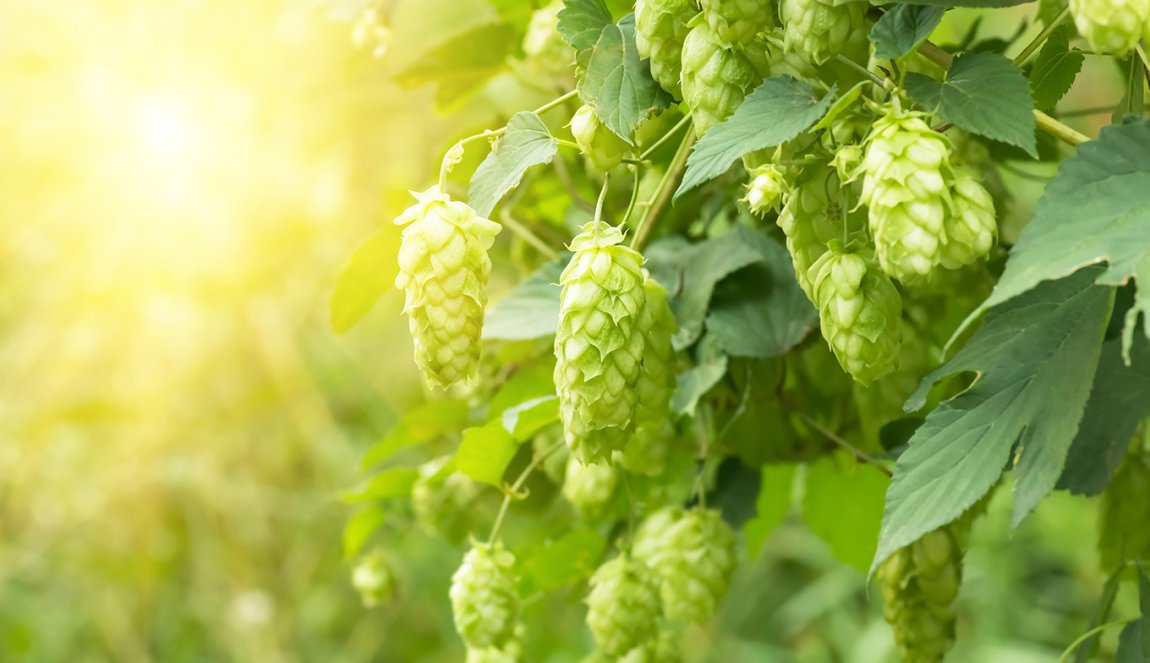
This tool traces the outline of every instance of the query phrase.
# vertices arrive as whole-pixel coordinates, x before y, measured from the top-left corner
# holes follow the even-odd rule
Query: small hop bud
[[[562,490],[563,497],[585,518],[593,518],[601,514],[610,502],[615,493],[615,489],[618,482],[618,470],[608,462],[584,464],[572,456],[568,460]]]
[[[725,46],[705,20],[698,16],[690,22],[691,30],[684,41],[681,79],[683,100],[691,111],[696,133],[701,136],[712,126],[729,117],[742,102],[747,94],[765,78],[769,70],[767,49],[762,43],[755,41],[736,47]]]
[[[1150,41],[1150,0],[1070,0],[1069,7],[1078,31],[1096,52],[1117,55],[1122,55],[1133,49],[1143,37]]]
[[[700,0],[700,6],[703,14],[709,25],[722,44],[729,47],[744,45],[752,41],[757,34],[773,26],[773,3],[769,0]]]
[[[595,168],[603,172],[608,171],[620,164],[625,155],[631,151],[629,145],[601,123],[590,105],[583,105],[575,113],[569,125],[576,143]]]
[[[453,576],[450,593],[456,629],[469,648],[480,649],[491,647],[500,648],[509,642],[514,635],[519,602],[513,570],[515,559],[499,541],[491,544],[475,544],[465,556],[462,564]]]
[[[946,219],[945,226],[946,241],[944,245],[941,264],[946,268],[955,269],[970,264],[987,255],[994,244],[997,234],[997,226],[993,199],[983,186],[968,174],[964,173],[955,178],[951,185],[951,210]]]
[[[760,216],[777,209],[782,196],[787,190],[787,183],[783,172],[779,167],[772,164],[765,164],[750,171],[751,179],[747,186],[747,192],[743,200],[747,202],[752,212]]]
[[[819,66],[841,51],[851,34],[862,28],[865,6],[854,2],[837,4],[830,0],[781,0],[781,13],[784,26],[784,45],[787,50],[802,53]]]
[[[395,594],[397,585],[395,572],[388,560],[380,550],[375,550],[361,558],[356,564],[352,573],[352,584],[359,594],[365,606],[371,608],[386,602]]]
[[[635,38],[637,50],[641,58],[648,59],[652,77],[665,90],[677,99],[682,97],[680,81],[683,45],[689,29],[687,24],[697,12],[694,0],[637,0],[635,4]]]
[[[636,532],[633,552],[635,557],[652,567],[661,579],[660,592],[665,615],[671,619],[700,623],[709,619],[726,593],[736,562],[735,538],[730,528],[716,510],[696,509],[687,510],[672,507],[657,511],[646,518]]]
[[[884,602],[884,617],[891,624],[899,650],[906,661],[940,661],[954,642],[955,614],[953,604],[958,594],[962,573],[962,552],[958,545],[955,529],[962,525],[952,524],[928,533],[913,543],[897,551],[882,564],[877,573]]]
[[[661,608],[659,594],[659,578],[646,564],[630,556],[623,554],[607,562],[598,568],[590,580],[591,590],[587,599],[588,608],[587,622],[598,649],[611,656],[621,656],[657,636]]]

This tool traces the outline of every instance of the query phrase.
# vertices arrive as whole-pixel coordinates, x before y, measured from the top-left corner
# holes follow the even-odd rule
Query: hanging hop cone
[[[768,72],[768,55],[765,46],[755,41],[741,47],[725,47],[703,17],[697,17],[690,22],[691,30],[684,41],[681,78],[683,100],[691,111],[696,132],[700,137],[711,127],[731,115],[742,102],[747,94],[765,78]]]
[[[839,185],[830,176],[829,168],[810,169],[783,195],[784,205],[776,221],[786,238],[786,245],[791,258],[797,282],[811,301],[816,302],[812,284],[815,274],[810,270],[817,260],[827,252],[827,241],[843,237],[842,224],[835,214],[828,196],[828,190]]]
[[[404,310],[408,317],[415,348],[415,359],[427,382],[434,387],[444,388],[475,377],[480,353],[480,338],[487,299],[486,288],[491,266],[487,252],[502,226],[477,215],[473,209],[433,188],[415,195],[418,201],[395,219],[395,225],[404,226],[399,254],[399,273],[395,281],[396,286],[405,290],[406,298]]]
[[[520,663],[524,660],[523,653],[523,643],[526,637],[526,627],[522,622],[518,622],[514,629],[512,638],[500,647],[468,648],[465,663]]]
[[[474,503],[479,494],[479,485],[459,472],[443,473],[442,469],[451,457],[443,456],[423,464],[419,469],[419,475],[412,487],[412,505],[417,524],[427,532],[455,543],[463,541],[469,532]]]
[[[928,279],[931,271],[942,261],[946,219],[950,203],[947,182],[952,174],[949,160],[950,146],[946,138],[931,129],[918,114],[889,111],[874,124],[862,165],[864,172],[862,199],[868,208],[870,229],[879,263],[888,275],[905,283],[920,283]]]
[[[844,370],[865,386],[897,368],[902,333],[901,310],[901,296],[888,278],[859,253],[840,254],[829,250],[812,266],[814,299],[819,311],[822,334]]]
[[[636,532],[633,555],[654,569],[660,578],[660,591],[665,615],[671,619],[700,623],[710,618],[728,589],[730,578],[736,564],[735,538],[730,528],[717,511],[696,508],[689,510],[672,507],[657,511],[647,517]]]
[[[683,44],[689,29],[687,24],[697,13],[694,0],[637,0],[635,7],[635,38],[637,50],[641,58],[648,59],[652,77],[665,90],[677,99],[682,97],[680,80]]]
[[[951,208],[944,224],[945,242],[943,246],[941,264],[948,269],[955,269],[975,262],[987,256],[997,237],[997,226],[993,199],[983,186],[966,172],[957,176],[951,184]]]
[[[633,649],[624,656],[617,659],[617,663],[680,663],[682,659],[680,647],[676,633],[669,630],[663,630],[656,639],[647,642],[640,646]]]
[[[679,326],[668,303],[666,290],[644,270],[645,303],[638,320],[638,329],[644,337],[644,352],[638,384],[638,397],[635,435],[625,448],[619,460],[629,472],[654,476],[661,474],[666,467],[675,433],[670,404],[671,397],[676,387],[677,371],[675,352],[672,343],[672,336]]]
[[[568,458],[562,490],[563,497],[585,518],[593,518],[603,513],[614,495],[618,480],[618,470],[609,463],[594,463],[585,465],[572,456]]]
[[[453,576],[449,594],[452,605],[456,629],[469,648],[480,649],[491,647],[500,648],[509,642],[514,635],[518,605],[513,555],[504,548],[501,542],[490,544],[475,544],[464,557],[462,564]]]
[[[769,0],[700,0],[700,6],[704,17],[721,44],[728,47],[740,46],[752,42],[757,34],[773,26],[773,3]]]
[[[371,608],[386,602],[394,595],[397,587],[396,576],[394,570],[389,562],[380,550],[374,550],[357,561],[352,573],[352,584],[359,594],[365,607]]]
[[[602,172],[606,172],[619,165],[630,149],[627,143],[602,124],[591,106],[585,104],[579,108],[572,118],[570,126],[574,139],[580,150],[591,162],[596,169]]]
[[[1116,55],[1122,55],[1133,49],[1143,37],[1150,40],[1150,0],[1070,0],[1069,7],[1079,33],[1085,38],[1094,51]]]
[[[558,14],[564,7],[562,0],[557,0],[534,11],[529,22],[522,46],[524,53],[527,58],[528,72],[549,79],[558,79],[568,77],[573,73],[574,53],[557,29],[558,21]]]
[[[749,171],[751,179],[747,186],[747,193],[743,199],[748,205],[751,211],[757,215],[762,216],[777,209],[782,196],[787,190],[787,183],[782,169],[776,165],[768,163],[757,167]]]
[[[637,321],[645,304],[641,254],[623,245],[622,230],[601,222],[591,222],[569,244],[574,255],[559,279],[562,285],[560,317],[554,345],[557,361],[554,376],[567,443],[574,456],[585,464],[608,460],[613,451],[621,450],[633,431],[645,338],[637,328]]]
[[[610,656],[621,656],[656,636],[661,612],[659,593],[659,579],[647,565],[623,553],[599,567],[590,580],[591,589],[587,600],[588,610],[586,620],[598,649]]]
[[[904,661],[912,663],[939,663],[953,643],[955,635],[955,613],[953,604],[958,594],[962,573],[962,553],[952,528],[947,526],[926,534],[917,541],[899,550],[883,563],[877,573],[884,602],[884,617],[892,626],[896,642]]]
[[[865,6],[859,2],[836,5],[830,0],[781,0],[781,11],[784,28],[784,45],[786,49],[796,51],[805,55],[816,64],[822,64],[842,50],[850,35],[863,27]]]

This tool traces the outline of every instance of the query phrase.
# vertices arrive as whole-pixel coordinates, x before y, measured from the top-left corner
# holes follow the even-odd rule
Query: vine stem
[[[802,411],[792,410],[809,426],[825,437],[850,453],[858,460],[871,465],[875,467],[889,477],[892,476],[892,472],[885,466],[876,459],[820,424]]]
[[[535,454],[528,466],[523,470],[510,487],[504,489],[504,498],[488,538],[488,545],[493,544],[500,530],[511,501],[519,492],[523,484],[532,472],[545,460],[566,443],[561,440],[539,454]]]
[[[606,196],[609,186],[609,173],[604,173],[603,182],[596,204],[594,216],[594,221],[597,223],[602,220],[602,213]]]
[[[1013,60],[1014,64],[1020,67],[1024,65],[1029,59],[1033,53],[1039,49],[1056,29],[1058,29],[1069,15],[1069,7],[1067,6],[1060,11],[1031,42],[1027,44],[1019,54]]]
[[[691,115],[685,115],[682,119],[653,144],[641,153],[639,157],[641,161],[646,160],[659,148],[664,144],[683,127],[690,123],[691,119]]]
[[[677,183],[685,167],[690,150],[696,139],[694,132],[688,129],[681,142],[668,168],[659,182],[655,192],[652,197],[647,203],[644,215],[639,224],[631,243],[631,248],[638,250],[644,245],[656,219],[670,198],[673,190],[673,185]]]
[[[843,55],[839,53],[835,55],[836,60],[862,74],[868,78],[872,82],[885,90],[886,86],[884,79],[866,68]]]
[[[626,226],[629,222],[635,209],[639,193],[640,177],[638,166],[633,166],[631,169],[633,176],[633,182],[632,193],[627,208],[620,225]]]
[[[507,226],[513,233],[521,237],[537,250],[549,259],[554,260],[559,256],[558,252],[527,227],[516,220],[511,215],[509,209],[505,208],[500,212],[500,218],[503,224]]]
[[[1100,625],[1087,631],[1069,645],[1063,652],[1057,663],[1064,663],[1068,660],[1068,656],[1073,653],[1076,649],[1093,636],[1111,627],[1125,625],[1135,620],[1133,619],[1115,621]]]

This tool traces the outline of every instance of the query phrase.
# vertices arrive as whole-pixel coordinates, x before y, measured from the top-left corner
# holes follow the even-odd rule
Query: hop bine
[[[636,30],[635,35],[637,50],[641,58],[648,59],[652,77],[665,90],[677,99],[682,98],[680,79],[682,66],[682,54],[684,41],[689,30],[688,23],[697,12],[694,0],[637,0],[635,7]]]
[[[654,569],[660,578],[660,594],[665,615],[671,619],[700,623],[709,619],[726,593],[736,562],[734,534],[717,511],[696,508],[689,510],[671,507],[660,510],[647,517],[636,532],[633,555]]]
[[[610,656],[621,656],[651,640],[657,635],[661,610],[658,577],[647,565],[626,554],[622,554],[599,567],[590,580],[591,591],[587,599],[588,608],[587,623],[599,649]]]
[[[481,217],[470,207],[433,188],[421,193],[413,193],[418,201],[395,219],[395,225],[404,226],[399,254],[399,273],[395,281],[397,287],[404,289],[406,297],[404,311],[408,316],[415,349],[415,359],[426,381],[432,386],[444,389],[452,385],[475,378],[480,354],[480,339],[487,300],[486,287],[491,267],[488,251],[501,228],[499,224]]]
[[[515,578],[513,572],[514,558],[499,541],[491,544],[476,544],[465,556],[462,564],[453,576],[450,593],[456,629],[468,647],[474,649],[501,648],[511,640],[515,632],[518,603]]]
[[[683,45],[681,82],[683,99],[691,111],[696,132],[701,136],[712,126],[729,117],[742,102],[747,94],[765,78],[768,72],[768,54],[765,45],[754,41],[745,45],[736,47],[725,46],[714,31],[702,17],[697,17],[690,22],[691,29]]]

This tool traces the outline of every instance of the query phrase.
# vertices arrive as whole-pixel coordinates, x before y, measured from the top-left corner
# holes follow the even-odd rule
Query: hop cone
[[[696,132],[700,136],[712,126],[726,118],[740,105],[747,94],[765,78],[768,69],[766,48],[754,42],[742,47],[726,47],[706,22],[696,18],[691,23],[691,30],[684,43],[682,57],[682,98],[691,111]]]
[[[781,0],[781,13],[784,26],[784,45],[787,50],[795,50],[805,55],[816,64],[822,64],[841,51],[851,34],[863,27],[865,5],[853,2],[835,6],[831,0]]]
[[[648,516],[636,533],[633,552],[636,558],[642,560],[655,570],[661,580],[660,593],[667,618],[699,623],[706,621],[714,612],[719,602],[726,593],[736,562],[734,534],[716,510],[665,508]]]
[[[515,627],[512,639],[500,647],[468,648],[465,663],[518,663],[523,660],[522,643],[526,635],[526,630],[524,624],[520,622]]]
[[[923,282],[941,261],[946,238],[945,227],[949,198],[947,179],[950,175],[949,143],[942,135],[932,130],[918,115],[909,113],[889,113],[875,123],[862,165],[865,173],[862,198],[869,210],[869,223],[879,264],[887,274],[905,283]]]
[[[396,225],[405,226],[398,258],[399,272],[394,284],[406,292],[404,312],[408,315],[411,334],[414,341],[416,361],[429,385],[444,388],[475,376],[480,353],[480,337],[487,298],[485,290],[491,266],[487,252],[501,228],[499,224],[478,216],[473,209],[433,188],[415,195],[418,201],[395,219]]]
[[[570,127],[574,138],[581,151],[588,157],[594,167],[604,173],[618,165],[629,150],[628,144],[602,124],[590,105],[582,105],[572,117]]]
[[[479,494],[479,485],[461,473],[455,472],[446,475],[441,471],[451,457],[444,456],[425,463],[419,470],[420,475],[412,487],[412,504],[417,523],[426,531],[453,542],[461,542],[466,538],[470,524],[469,514],[475,509],[474,503]]]
[[[562,492],[565,499],[585,518],[591,518],[601,514],[613,497],[618,480],[618,472],[609,462],[585,464],[571,456],[567,463]]]
[[[558,31],[558,14],[564,7],[562,1],[558,0],[542,7],[532,13],[522,45],[531,72],[544,76],[553,77],[565,75],[572,71],[572,65],[574,61],[574,53]]]
[[[899,550],[880,566],[878,576],[884,603],[884,617],[892,626],[896,642],[904,660],[908,663],[938,663],[954,642],[955,615],[953,603],[958,594],[962,572],[962,553],[951,527],[949,526],[928,533],[912,544]]]
[[[621,463],[629,472],[654,476],[662,473],[666,467],[675,430],[672,422],[670,400],[676,386],[677,368],[672,336],[677,328],[677,322],[669,306],[665,289],[644,270],[645,303],[638,320],[638,329],[644,337],[644,353],[638,385],[638,397],[635,435],[622,452]]]
[[[783,171],[778,166],[768,163],[753,169],[749,172],[751,179],[747,186],[747,192],[743,200],[747,202],[752,212],[761,216],[777,208],[780,200],[787,189],[787,185]]]
[[[478,649],[504,646],[514,635],[518,605],[515,578],[513,574],[514,558],[498,541],[490,545],[476,544],[465,556],[462,564],[453,576],[449,593],[452,604],[456,629],[469,648]]]
[[[750,43],[758,33],[770,28],[773,23],[773,4],[768,0],[699,0],[702,12],[708,24],[721,43],[725,46],[732,47]]]
[[[965,173],[956,177],[951,186],[951,209],[945,220],[944,229],[946,241],[943,246],[941,264],[945,267],[953,269],[967,265],[985,257],[993,246],[997,235],[997,226],[993,201],[986,189],[971,176]]]
[[[820,312],[821,331],[842,367],[857,381],[865,385],[889,373],[897,367],[901,337],[901,296],[888,278],[858,253],[840,254],[828,251],[812,266],[814,301]]]
[[[823,169],[807,174],[788,192],[784,194],[785,204],[776,221],[786,237],[786,245],[791,256],[797,282],[813,303],[815,299],[812,283],[815,275],[810,268],[827,250],[827,241],[843,237],[842,227],[834,215],[828,195],[829,187],[837,186],[836,182],[827,178],[830,171]]]
[[[1145,563],[1150,557],[1150,511],[1150,458],[1144,454],[1127,456],[1115,474],[1107,490],[1103,493],[1100,544],[1101,562],[1103,570],[1110,572],[1123,560],[1142,559]]]
[[[682,657],[675,633],[665,630],[655,639],[647,642],[640,646],[635,648],[617,660],[617,663],[678,663],[682,661]]]
[[[611,656],[620,656],[656,636],[661,611],[659,595],[659,578],[645,563],[623,554],[600,566],[590,579],[591,590],[587,599],[588,608],[587,622],[598,649]]]
[[[1079,33],[1086,38],[1092,49],[1099,52],[1120,55],[1124,54],[1134,48],[1142,37],[1150,38],[1150,0],[1070,0],[1069,7]]]
[[[623,236],[620,230],[601,222],[591,222],[570,243],[574,255],[561,276],[561,311],[555,341],[556,366],[554,375],[567,442],[575,457],[585,464],[609,459],[611,452],[622,448],[633,430],[637,398],[637,389],[644,350],[644,337],[636,326],[645,302],[641,254],[621,244]]]
[[[366,555],[358,561],[352,572],[352,584],[359,594],[365,606],[370,608],[384,603],[394,595],[397,586],[395,572],[381,551],[377,550]]]
[[[687,24],[697,12],[694,0],[637,0],[635,7],[635,37],[637,50],[641,58],[648,59],[652,76],[661,87],[676,98],[682,97],[680,80],[683,44],[689,29]]]

